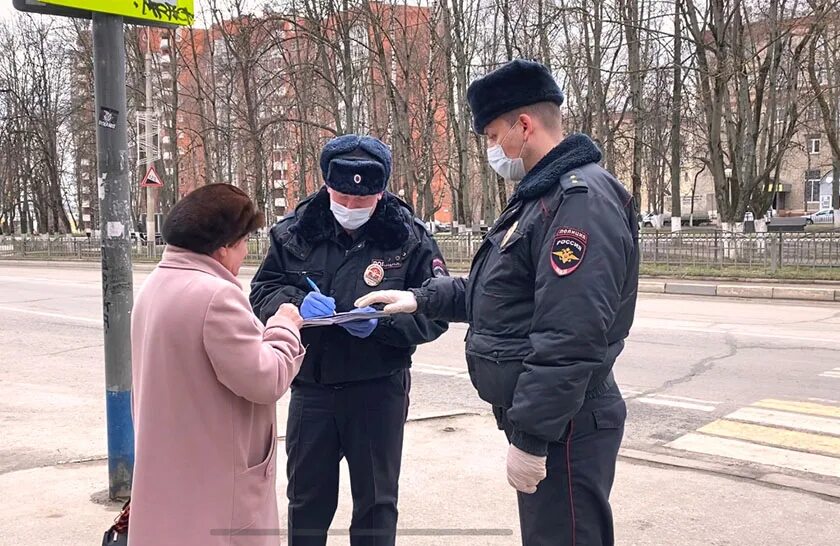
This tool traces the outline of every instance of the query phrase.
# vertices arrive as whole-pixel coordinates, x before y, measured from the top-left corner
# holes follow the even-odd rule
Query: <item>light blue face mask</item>
[[[330,209],[337,222],[344,228],[351,231],[359,228],[365,224],[370,218],[375,210],[376,206],[368,208],[348,208],[330,199]]]
[[[525,177],[526,173],[523,160],[521,156],[526,143],[524,142],[518,158],[512,159],[507,157],[502,147],[502,143],[504,142],[511,132],[520,122],[518,121],[509,130],[505,136],[497,145],[490,147],[487,151],[488,161],[492,169],[500,176],[511,181],[520,181]]]

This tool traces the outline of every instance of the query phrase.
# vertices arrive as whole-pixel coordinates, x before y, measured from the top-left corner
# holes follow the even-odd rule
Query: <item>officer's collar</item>
[[[408,241],[410,233],[405,221],[402,207],[408,207],[392,194],[386,192],[379,202],[370,219],[365,225],[365,232],[362,236],[381,248],[388,250],[402,247]],[[336,235],[334,217],[330,209],[330,198],[325,186],[319,192],[303,201],[298,207],[296,213],[297,221],[289,227],[289,231],[311,245],[327,240],[334,239]]]
[[[559,145],[554,148],[530,170],[524,179],[519,183],[514,194],[511,198],[511,202],[518,200],[531,200],[543,195],[556,185],[562,175],[572,170],[591,163],[597,163],[601,161],[601,152],[589,137],[580,133],[575,133],[566,137]]]

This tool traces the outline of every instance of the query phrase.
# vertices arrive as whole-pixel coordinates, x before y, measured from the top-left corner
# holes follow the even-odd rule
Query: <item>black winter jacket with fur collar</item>
[[[446,275],[443,259],[435,242],[407,205],[390,193],[385,193],[358,239],[352,242],[339,229],[330,210],[328,193],[323,189],[302,201],[294,211],[271,229],[271,248],[251,284],[250,301],[257,316],[264,322],[284,303],[300,304],[310,289],[305,278],[310,277],[323,293],[335,298],[337,312],[350,311],[357,298],[374,290],[415,288],[436,275]],[[352,336],[339,326],[310,328],[302,330],[302,341],[308,347],[298,380],[326,384],[338,384],[386,376],[409,366],[416,345],[434,340],[446,331],[448,323],[429,319],[421,315],[398,315],[381,320],[370,338],[360,339]],[[376,280],[365,276],[371,266],[385,274],[377,285],[371,286]]]

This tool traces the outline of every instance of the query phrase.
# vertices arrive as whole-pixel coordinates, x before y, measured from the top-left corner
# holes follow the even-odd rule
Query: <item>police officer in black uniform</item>
[[[404,426],[408,411],[409,369],[416,345],[436,339],[448,328],[445,322],[422,315],[397,315],[384,318],[357,321],[337,326],[315,327],[302,330],[302,341],[308,349],[300,372],[293,384],[286,438],[288,459],[289,539],[292,546],[326,544],[327,534],[337,506],[340,458],[347,458],[354,506],[350,534],[351,545],[395,544],[398,489]],[[296,210],[271,229],[271,248],[252,282],[250,300],[257,316],[265,322],[284,302],[298,305],[304,319],[348,311],[371,312],[372,308],[355,310],[354,300],[379,288],[406,289],[419,286],[434,276],[448,275],[436,243],[406,204],[385,190],[391,171],[391,150],[373,137],[348,135],[331,140],[322,151],[320,163],[326,186],[300,203]]]
[[[413,313],[471,324],[465,347],[471,379],[481,398],[492,405],[498,423],[510,441],[507,463],[508,481],[517,489],[523,543],[527,546],[611,545],[615,542],[609,498],[627,410],[611,371],[633,322],[638,282],[638,231],[633,201],[625,187],[598,165],[602,155],[589,137],[579,134],[563,135],[559,108],[564,96],[547,69],[538,63],[518,59],[472,83],[468,95],[476,132],[487,136],[490,165],[503,177],[520,181],[504,212],[493,226],[473,260],[470,278],[432,279],[417,290],[380,292],[357,301],[357,306],[384,302],[389,313]]]

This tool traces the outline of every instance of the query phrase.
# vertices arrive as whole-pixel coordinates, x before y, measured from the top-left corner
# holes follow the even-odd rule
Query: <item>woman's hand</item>
[[[291,304],[283,304],[278,309],[276,313],[267,322],[266,326],[270,327],[278,322],[283,322],[283,318],[294,324],[295,328],[300,329],[303,320],[297,307]]]

